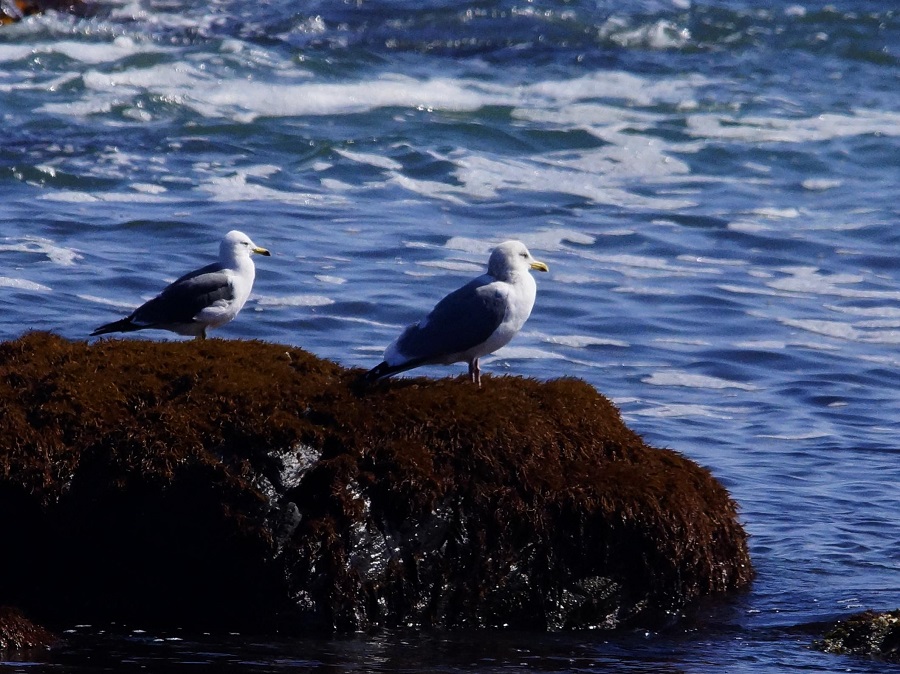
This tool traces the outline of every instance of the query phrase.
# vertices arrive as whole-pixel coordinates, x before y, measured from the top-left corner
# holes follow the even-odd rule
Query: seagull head
[[[237,230],[231,230],[223,239],[220,245],[220,260],[224,262],[226,261],[237,260],[244,258],[248,258],[254,253],[266,256],[270,256],[270,252],[264,248],[255,245],[247,235]]]
[[[488,273],[499,280],[507,280],[513,275],[530,270],[536,270],[545,272],[549,271],[548,266],[532,257],[526,246],[519,241],[511,240],[500,244],[492,250],[488,266]]]

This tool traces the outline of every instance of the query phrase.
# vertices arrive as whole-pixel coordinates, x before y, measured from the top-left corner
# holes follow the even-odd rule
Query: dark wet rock
[[[38,648],[47,648],[56,641],[56,637],[46,629],[31,622],[17,609],[7,606],[0,606],[0,651],[9,650],[20,650]]]
[[[839,623],[826,633],[823,639],[814,643],[817,648],[829,653],[867,656],[900,664],[900,609],[889,612],[867,611],[854,615]]]
[[[171,343],[111,340],[88,344],[37,332],[0,345],[0,513],[0,537],[6,550],[0,563],[0,601],[21,607],[46,624],[114,620],[149,625],[260,630],[318,628],[346,631],[381,626],[568,628],[648,624],[678,613],[695,598],[745,587],[754,575],[734,502],[709,472],[673,451],[652,448],[624,425],[616,408],[587,383],[570,379],[542,382],[514,377],[487,377],[481,391],[461,378],[402,380],[367,388],[357,385],[361,370],[349,370],[295,348],[258,342],[212,340]]]
[[[81,0],[4,0],[0,5],[0,25],[3,25],[16,22],[28,16],[52,10],[68,12],[83,12],[86,4]]]

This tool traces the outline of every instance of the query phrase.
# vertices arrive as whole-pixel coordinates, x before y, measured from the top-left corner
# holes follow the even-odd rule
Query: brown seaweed
[[[347,369],[293,347],[254,341],[157,342],[132,340],[73,342],[43,332],[0,344],[0,532],[7,569],[0,569],[0,602],[20,606],[45,621],[138,620],[148,623],[269,629],[304,627],[351,630],[382,626],[464,627],[501,626],[547,629],[638,624],[676,613],[697,597],[746,587],[754,574],[734,501],[711,473],[673,450],[653,449],[623,424],[616,406],[583,381],[487,377],[480,391],[463,379],[407,379],[370,386],[359,385],[360,370]]]

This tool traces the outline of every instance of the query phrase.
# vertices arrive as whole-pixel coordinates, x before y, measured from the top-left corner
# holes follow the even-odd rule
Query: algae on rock
[[[900,664],[900,610],[888,612],[878,612],[870,610],[852,616],[840,622],[825,634],[823,639],[815,643],[816,647],[823,651],[837,654],[869,656]]]
[[[56,637],[44,628],[31,622],[16,608],[0,605],[0,655],[4,651],[22,650],[40,648],[47,648],[57,641]]]
[[[735,504],[709,472],[674,451],[651,448],[623,424],[616,407],[585,382],[569,379],[541,382],[515,377],[487,377],[481,391],[461,379],[409,379],[368,387],[358,385],[360,373],[284,345],[239,341],[168,342],[130,341],[71,342],[45,333],[33,333],[0,346],[0,511],[16,515],[0,520],[0,537],[11,551],[0,574],[0,602],[18,605],[44,621],[130,620],[212,628],[354,630],[382,626],[569,628],[645,624],[680,610],[697,597],[745,587],[754,576]]]

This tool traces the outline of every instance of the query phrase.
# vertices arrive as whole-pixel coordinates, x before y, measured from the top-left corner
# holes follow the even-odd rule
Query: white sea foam
[[[654,343],[662,344],[681,345],[685,345],[690,347],[705,346],[710,346],[712,343],[705,339],[694,339],[670,337],[662,337],[660,338],[654,338]]]
[[[561,228],[544,230],[536,233],[506,234],[505,237],[517,239],[523,241],[532,252],[539,251],[556,251],[565,250],[565,243],[574,243],[580,245],[593,245],[596,241],[596,237],[582,232]],[[454,236],[449,239],[445,245],[447,249],[465,252],[475,258],[485,257],[500,240],[485,240],[466,237]]]
[[[881,329],[879,328],[897,328],[897,322],[891,321],[886,323],[874,322],[863,322],[852,324],[845,322],[820,319],[798,319],[786,317],[776,319],[786,326],[837,339],[849,341],[885,344],[900,344],[900,329]]]
[[[46,103],[41,110],[48,113],[87,116],[105,114],[133,98],[150,92],[176,105],[188,106],[206,117],[227,117],[243,123],[259,118],[361,113],[383,107],[472,111],[494,104],[514,107],[513,116],[586,129],[606,141],[602,147],[572,151],[538,154],[522,158],[501,158],[469,150],[435,158],[453,163],[459,184],[409,177],[397,161],[380,155],[343,148],[336,151],[346,159],[388,171],[387,182],[427,198],[463,205],[479,198],[494,198],[503,191],[550,191],[628,208],[679,209],[695,205],[693,200],[659,191],[653,196],[638,194],[621,183],[625,180],[667,180],[690,173],[689,166],[675,155],[700,148],[634,134],[635,128],[655,125],[658,115],[610,106],[597,98],[626,99],[638,105],[652,105],[690,97],[705,81],[697,76],[660,81],[620,72],[602,72],[568,80],[543,81],[524,86],[504,86],[471,79],[436,78],[420,79],[390,73],[373,80],[343,83],[285,80],[273,82],[231,81],[199,64],[186,62],[120,70],[90,70],[81,77],[90,92],[82,100]],[[237,177],[216,176],[207,189],[223,200],[272,198],[290,203],[305,203],[312,195],[287,196],[248,186]],[[347,182],[327,177],[324,187],[334,193],[353,190]]]
[[[36,112],[83,117],[108,113],[112,110],[113,104],[111,100],[96,99],[94,100],[88,100],[59,103],[46,103],[37,108]]]
[[[621,46],[629,48],[646,48],[658,50],[676,49],[686,46],[691,41],[691,35],[688,28],[680,26],[666,19],[661,19],[650,23],[633,26],[626,20],[614,16],[602,24],[598,30],[598,34],[601,39],[607,39]]]
[[[542,106],[524,107],[524,103],[512,111],[513,118],[546,124],[550,124],[567,129],[583,129],[601,137],[620,133],[625,130],[639,128],[652,128],[658,121],[658,116],[652,113],[629,109],[593,101],[559,106],[551,99]]]
[[[333,178],[324,178],[320,180],[320,185],[326,190],[330,192],[346,192],[360,189],[356,186]]]
[[[823,191],[840,187],[844,181],[840,179],[832,179],[822,178],[820,179],[806,179],[801,182],[802,187],[807,190],[814,191]]]
[[[30,281],[25,279],[0,276],[0,287],[11,288],[16,290],[44,292],[52,292],[52,288],[42,284]]]
[[[42,200],[59,202],[80,203],[87,203],[100,201],[99,197],[84,192],[68,190],[58,190],[41,194],[38,198]]]
[[[38,198],[48,201],[76,203],[109,202],[114,203],[165,203],[171,199],[168,197],[141,191],[133,192],[115,192],[91,193],[76,191],[63,190],[43,193]]]
[[[604,99],[609,100],[626,100],[635,105],[650,106],[663,103],[676,104],[686,99],[694,97],[698,88],[710,84],[710,80],[700,75],[693,75],[657,79],[645,77],[622,71],[599,70],[584,76],[571,79],[545,80],[520,88],[518,92],[522,99],[529,101],[529,107],[567,107],[579,101]],[[530,104],[537,98],[538,103],[543,98],[545,106]]]
[[[486,256],[490,251],[492,247],[492,243],[488,240],[478,239],[468,237],[454,236],[449,239],[445,245],[446,249],[463,252],[470,255],[474,258],[477,257]]]
[[[62,54],[73,60],[86,64],[114,63],[138,54],[159,53],[164,53],[168,50],[151,41],[136,41],[131,37],[122,35],[107,43],[100,42],[68,41],[53,42],[38,48],[39,52],[45,50],[49,52]]]
[[[780,290],[787,290],[793,292],[809,292],[819,294],[832,294],[838,290],[837,286],[841,284],[856,284],[864,281],[864,276],[857,274],[823,274],[817,267],[803,266],[795,266],[791,267],[783,267],[778,270],[788,276],[767,282],[770,287]]]
[[[682,293],[675,289],[666,288],[662,286],[646,286],[625,285],[612,288],[612,292],[627,294],[640,295],[651,297],[671,297],[678,296]]]
[[[477,264],[472,262],[452,260],[424,260],[416,263],[417,265],[428,268],[432,268],[450,271],[455,271],[479,274],[484,272],[485,268],[483,264]]]
[[[583,348],[593,346],[608,346],[625,348],[630,346],[628,342],[620,340],[602,338],[588,335],[538,335],[546,343],[576,348]]]
[[[8,251],[42,255],[55,264],[63,266],[74,266],[77,261],[82,259],[82,255],[73,249],[59,246],[49,239],[33,236],[27,236],[18,241],[8,239],[4,241],[14,241],[10,243],[0,243],[0,251]]]
[[[22,60],[31,56],[33,52],[33,45],[27,44],[0,44],[0,63],[7,63]]]
[[[749,263],[745,260],[741,260],[709,257],[690,255],[680,255],[676,258],[681,261],[707,265],[735,267],[736,266],[744,266]]]
[[[640,123],[652,124],[655,118],[652,114],[614,108],[598,100],[625,100],[641,106],[680,102],[694,97],[698,87],[709,83],[700,76],[658,79],[643,77],[624,72],[604,71],[566,80],[546,80],[523,86],[505,86],[472,79],[436,78],[423,79],[390,72],[367,81],[339,83],[314,81],[308,72],[285,68],[285,77],[276,82],[229,80],[205,65],[185,61],[174,65],[162,64],[111,71],[90,70],[81,75],[84,83],[94,94],[85,100],[96,100],[99,93],[113,94],[121,101],[123,94],[148,92],[163,96],[171,102],[187,106],[206,116],[215,117],[227,116],[247,122],[259,117],[338,115],[365,112],[384,107],[395,107],[422,110],[471,111],[493,105],[513,107],[513,116],[554,121],[564,125],[593,126],[608,133]],[[342,150],[348,158],[387,168],[397,168],[392,161],[358,152]],[[104,48],[118,51],[156,48],[127,40]],[[11,56],[22,57],[18,51]]]
[[[115,308],[124,312],[131,312],[134,308],[134,303],[127,303],[108,298],[98,296],[89,294],[75,294],[80,299],[89,302],[101,305]]]
[[[759,207],[761,208],[752,209],[751,213],[762,216],[769,219],[792,218],[796,218],[800,216],[799,210],[795,208],[785,208]]]
[[[548,359],[554,360],[566,359],[564,355],[543,349],[533,347],[509,345],[502,348],[495,352],[493,356],[499,359],[537,359],[541,360]]]
[[[692,266],[674,265],[667,260],[663,258],[630,254],[596,254],[588,252],[582,252],[583,257],[597,262],[608,268],[612,269],[629,278],[656,278],[666,276],[680,277],[707,276],[720,273],[718,269]]]
[[[161,194],[167,192],[166,188],[158,184],[140,183],[132,183],[130,187],[136,191],[151,194]]]
[[[307,192],[300,190],[288,192],[274,189],[258,183],[248,182],[247,178],[253,176],[245,171],[240,171],[228,176],[214,176],[201,183],[196,189],[210,194],[213,200],[225,202],[250,201],[273,201],[296,205],[302,205],[308,207],[343,202],[343,198],[336,195],[324,195]]]
[[[465,186],[461,189],[444,185],[441,190],[463,193],[468,198],[493,198],[503,191],[520,191],[532,193],[550,192],[568,194],[598,203],[613,204],[619,207],[646,208],[677,210],[695,205],[693,201],[662,196],[648,197],[631,192],[620,183],[622,178],[634,178],[636,173],[649,177],[661,170],[668,174],[681,170],[679,161],[666,168],[658,168],[667,162],[644,159],[634,162],[627,167],[618,166],[610,156],[623,152],[623,147],[605,150],[586,150],[577,152],[542,155],[524,159],[498,158],[492,156],[469,153],[451,158],[457,167],[453,174]],[[658,153],[653,150],[652,155],[659,158]]]
[[[725,292],[742,295],[757,295],[782,298],[793,297],[797,297],[796,293],[773,290],[764,286],[753,286],[734,284],[719,284],[715,287]]]
[[[900,112],[859,109],[850,114],[827,113],[807,118],[754,117],[734,117],[715,114],[698,114],[687,117],[688,132],[697,137],[708,139],[734,140],[749,143],[788,143],[819,142],[833,139],[864,135],[874,135],[888,137],[900,136]]]
[[[760,340],[747,340],[734,343],[734,348],[753,350],[780,351],[787,348],[787,343],[783,341],[759,339]]]
[[[852,288],[845,286],[862,284],[866,280],[866,276],[859,274],[830,274],[822,273],[817,267],[796,266],[798,267],[785,267],[778,270],[789,275],[769,281],[765,284],[776,290],[807,294],[834,296],[846,298],[900,300],[900,291]]]
[[[346,283],[346,279],[341,277],[326,275],[315,275],[315,278],[321,282],[336,285],[341,285]]]
[[[441,78],[422,80],[400,75],[387,75],[367,81],[347,83],[324,83],[312,82],[281,84],[242,81],[234,86],[224,85],[195,68],[188,66],[182,74],[180,84],[174,92],[185,105],[208,117],[230,116],[241,122],[249,122],[259,117],[320,116],[361,113],[384,107],[397,107],[419,109],[437,109],[462,112],[476,110],[485,104],[484,94],[454,80]],[[94,78],[90,84],[106,89],[126,83],[133,84],[136,78],[129,76],[109,79]],[[156,88],[169,87],[158,79],[152,84]],[[188,82],[191,90],[185,91]]]
[[[562,229],[550,229],[533,236],[539,240],[543,250],[550,250],[550,242],[553,241],[553,249],[561,249],[563,243],[571,243],[579,245],[592,245],[596,243],[597,237],[593,235],[578,231],[561,228]]]
[[[652,179],[686,175],[690,173],[689,165],[670,153],[675,148],[662,140],[631,134],[607,133],[600,134],[609,144],[602,147],[574,152],[556,152],[540,156],[539,162],[591,174],[600,173],[609,179],[636,178]]]
[[[668,370],[663,372],[655,372],[648,377],[641,379],[643,383],[660,386],[673,386],[709,389],[728,389],[733,388],[748,391],[753,391],[757,388],[752,385],[710,376]]]
[[[878,320],[874,320],[860,321],[855,324],[857,328],[872,329],[895,328],[900,328],[900,320],[896,319],[882,319]]]
[[[609,280],[600,276],[582,273],[566,273],[557,271],[555,266],[553,273],[554,282],[563,284],[582,285],[601,283]]]
[[[756,234],[764,232],[773,231],[773,226],[757,222],[740,220],[728,223],[727,229],[731,231],[746,233],[751,234]]]
[[[261,295],[254,298],[257,305],[269,307],[315,307],[328,306],[336,303],[333,299],[326,296],[311,294],[296,294],[292,295],[278,296]]]
[[[394,170],[400,170],[404,167],[400,163],[387,157],[371,153],[355,152],[344,149],[335,149],[336,153],[358,163],[370,165],[379,168]]]
[[[862,337],[862,333],[851,325],[844,322],[824,320],[822,319],[801,319],[786,317],[777,317],[776,319],[785,326],[800,329],[817,334],[833,338],[857,341]]]
[[[444,200],[459,205],[465,205],[467,198],[474,196],[494,196],[494,193],[477,195],[458,186],[436,181],[416,179],[400,174],[394,174],[391,178],[391,182],[409,191],[425,197]]]
[[[831,311],[849,315],[867,317],[888,319],[889,318],[900,319],[900,307],[883,306],[869,307],[845,306],[840,306],[827,304],[823,307]]]
[[[752,411],[750,408],[733,406],[690,404],[661,404],[630,411],[629,415],[654,418],[694,418],[698,417],[728,420],[740,415],[745,415]]]
[[[0,45],[0,63],[20,60],[31,57],[50,54],[60,54],[84,64],[114,63],[137,54],[150,53],[164,53],[165,49],[150,41],[138,42],[128,36],[119,36],[108,42],[94,42],[62,40],[20,46],[16,45]]]

